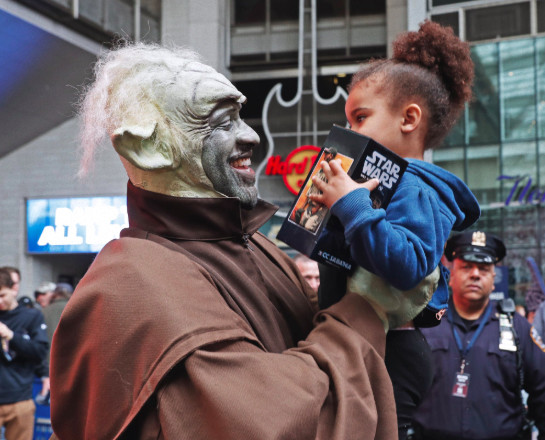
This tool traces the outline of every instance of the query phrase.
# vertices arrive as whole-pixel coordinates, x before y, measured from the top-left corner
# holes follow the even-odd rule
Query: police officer
[[[538,428],[540,440],[545,439],[545,354],[542,341],[532,339],[530,324],[521,316],[514,312],[514,303],[510,299],[497,302],[488,300],[494,286],[495,266],[505,255],[505,247],[499,237],[478,231],[459,234],[450,238],[445,245],[445,256],[453,265],[449,283],[452,293],[447,314],[439,326],[422,330],[432,350],[435,369],[433,384],[415,412],[415,426],[420,438],[439,440],[485,439],[504,440],[531,438],[531,428],[527,420],[533,420]],[[528,392],[527,411],[522,402],[521,394],[522,388]]]

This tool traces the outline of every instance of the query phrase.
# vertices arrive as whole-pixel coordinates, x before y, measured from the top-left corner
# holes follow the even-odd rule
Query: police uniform
[[[490,301],[486,309],[476,321],[467,321],[460,317],[456,311],[451,298],[447,314],[439,326],[422,330],[432,350],[435,370],[432,386],[417,409],[414,417],[416,429],[422,439],[446,440],[479,439],[485,440],[516,439],[521,432],[526,416],[534,421],[540,432],[539,439],[545,439],[545,355],[542,342],[533,338],[530,325],[526,319],[516,313],[503,313],[499,302]],[[457,258],[476,263],[495,263],[505,256],[505,248],[501,240],[490,234],[468,232],[453,237],[446,243],[445,254],[449,260]],[[525,389],[528,393],[528,411],[526,415],[521,399],[517,349],[520,354]]]

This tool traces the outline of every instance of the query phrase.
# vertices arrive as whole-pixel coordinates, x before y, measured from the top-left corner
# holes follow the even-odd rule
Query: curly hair
[[[426,149],[438,147],[459,118],[465,104],[473,97],[471,89],[474,76],[474,66],[470,54],[469,45],[458,38],[450,27],[443,27],[436,23],[427,20],[420,25],[419,31],[402,33],[393,43],[393,56],[388,59],[372,60],[362,65],[352,78],[349,90],[365,79],[380,75],[382,89],[389,91],[390,102],[392,106],[406,101],[411,98],[416,98],[423,102],[427,110],[428,118],[428,130],[424,141]]]

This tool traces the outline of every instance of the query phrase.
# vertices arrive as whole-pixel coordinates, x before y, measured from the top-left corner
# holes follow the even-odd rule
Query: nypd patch
[[[530,335],[535,344],[544,352],[545,352],[545,343],[542,338],[534,327],[532,326],[530,331]]]

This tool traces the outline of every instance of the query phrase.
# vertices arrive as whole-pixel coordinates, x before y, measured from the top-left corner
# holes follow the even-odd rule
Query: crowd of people
[[[34,300],[29,296],[20,294],[21,273],[15,266],[0,267],[0,335],[2,343],[2,349],[0,353],[0,438],[8,440],[32,440],[34,433],[36,404],[49,405],[50,384],[49,379],[49,349],[54,331],[60,319],[60,315],[74,289],[67,283],[44,282],[34,292]],[[41,381],[41,390],[34,396],[34,383],[38,377]]]
[[[277,210],[258,196],[250,157],[260,138],[239,116],[246,98],[229,80],[206,64],[193,51],[138,43],[120,46],[104,53],[95,67],[95,80],[86,91],[81,104],[83,154],[82,175],[90,167],[95,149],[108,137],[127,172],[127,207],[130,226],[100,252],[72,295],[71,287],[46,283],[36,290],[35,303],[18,304],[12,274],[0,268],[0,331],[4,352],[0,373],[24,376],[24,387],[0,393],[2,414],[9,414],[14,406],[24,406],[28,420],[33,408],[27,386],[50,352],[52,439],[328,439],[445,439],[506,440],[530,438],[535,426],[540,440],[545,439],[545,347],[535,328],[516,313],[513,301],[490,302],[496,264],[506,255],[503,241],[486,231],[463,232],[479,219],[480,207],[468,187],[456,176],[423,160],[425,150],[439,146],[471,97],[473,67],[468,46],[447,29],[426,20],[417,31],[404,33],[395,40],[392,58],[366,62],[352,78],[345,112],[351,129],[378,141],[410,163],[387,209],[374,209],[369,193],[380,183],[375,179],[360,184],[351,179],[335,159],[321,162],[321,174],[307,198],[326,206],[343,226],[341,243],[348,248],[357,268],[332,281],[306,256],[290,257],[257,231]],[[19,439],[11,430],[22,429],[2,415],[7,440]]]

